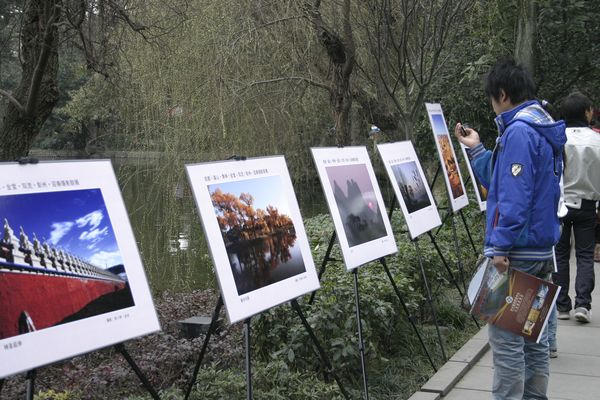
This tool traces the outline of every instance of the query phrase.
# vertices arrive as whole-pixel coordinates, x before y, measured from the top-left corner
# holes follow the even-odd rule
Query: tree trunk
[[[343,0],[342,9],[343,38],[339,36],[324,23],[319,9],[321,0],[315,0],[313,4],[307,4],[308,14],[312,23],[315,27],[318,40],[326,51],[332,66],[332,76],[329,88],[331,105],[335,129],[336,143],[340,145],[350,145],[351,133],[351,121],[350,116],[353,98],[351,88],[350,79],[355,63],[355,47],[350,18],[350,12],[351,0]]]
[[[5,116],[0,127],[0,159],[7,161],[15,160],[27,154],[35,138],[39,133],[44,123],[51,113],[58,100],[59,95],[57,77],[59,63],[58,58],[58,50],[59,36],[57,26],[60,9],[60,0],[29,0],[25,2],[21,36],[21,52],[23,60],[21,80],[13,95],[14,100],[9,103]]]
[[[515,47],[515,60],[527,68],[531,74],[535,74],[536,60],[536,51],[535,47],[537,31],[537,9],[535,0],[518,0],[517,25],[517,31]]]

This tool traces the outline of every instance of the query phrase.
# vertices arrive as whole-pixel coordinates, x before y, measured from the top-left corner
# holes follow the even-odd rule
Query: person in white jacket
[[[569,266],[572,233],[574,234],[577,269],[575,285],[574,312],[573,316],[578,322],[586,323],[591,321],[591,294],[595,285],[594,260],[596,211],[600,197],[600,139],[600,135],[589,127],[593,114],[592,101],[581,93],[575,92],[565,98],[561,105],[561,113],[567,124],[566,134],[567,140],[564,149],[564,201],[568,211],[562,220],[563,227],[560,239],[556,246],[557,271],[553,276],[554,282],[562,287],[556,304],[559,319],[569,319],[573,304],[569,294],[570,275]]]

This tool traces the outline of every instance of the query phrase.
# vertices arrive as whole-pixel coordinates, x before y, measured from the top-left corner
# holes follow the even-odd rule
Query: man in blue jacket
[[[497,116],[495,120],[499,134],[493,151],[484,149],[477,132],[458,123],[455,128],[455,137],[468,147],[472,167],[483,185],[488,188],[486,227],[484,254],[493,259],[493,263],[500,272],[505,272],[509,267],[549,280],[553,267],[553,247],[559,238],[559,225],[557,210],[560,194],[559,182],[562,171],[562,149],[566,139],[564,122],[556,122],[534,98],[535,84],[527,71],[510,58],[503,58],[493,65],[486,78],[485,91]],[[523,337],[492,325],[488,328],[494,363],[493,398],[498,400],[547,399],[546,395],[549,375],[549,354],[547,333],[545,329],[539,343],[527,342]]]

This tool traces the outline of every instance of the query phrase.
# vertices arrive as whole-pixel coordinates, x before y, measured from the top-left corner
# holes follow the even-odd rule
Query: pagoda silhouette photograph
[[[356,246],[386,236],[387,232],[368,171],[364,164],[345,165],[325,167],[332,188],[337,208],[343,224],[349,247]]]
[[[291,218],[287,199],[279,175],[239,181],[215,184],[208,187],[215,213],[226,250],[238,295],[248,293],[305,272],[305,265],[297,239],[294,222]]]
[[[124,266],[104,200],[100,189],[62,191],[0,196],[0,221],[2,228],[0,241],[0,339],[16,336],[133,306],[133,300]]]

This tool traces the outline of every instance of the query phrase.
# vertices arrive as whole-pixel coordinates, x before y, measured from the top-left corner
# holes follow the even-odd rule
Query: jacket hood
[[[508,126],[518,121],[526,123],[532,127],[550,143],[555,153],[562,153],[562,149],[566,141],[565,124],[562,120],[557,122],[544,110],[537,100],[531,100],[521,104],[516,107],[497,116],[495,120],[501,136]]]

